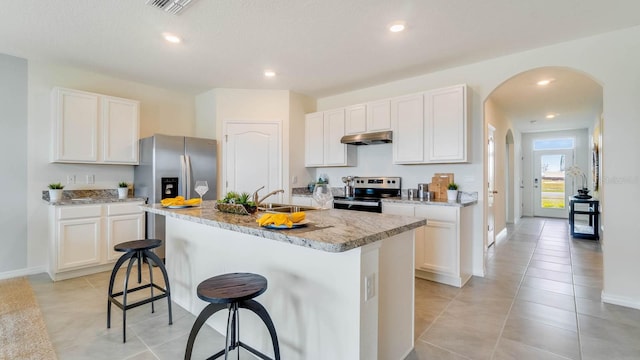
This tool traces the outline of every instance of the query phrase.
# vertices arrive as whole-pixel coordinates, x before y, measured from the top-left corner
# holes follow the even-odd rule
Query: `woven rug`
[[[36,359],[40,360],[57,359],[47,332],[46,326],[38,305],[35,299],[33,291],[27,279],[23,277],[4,280],[0,280],[0,360],[17,360]]]

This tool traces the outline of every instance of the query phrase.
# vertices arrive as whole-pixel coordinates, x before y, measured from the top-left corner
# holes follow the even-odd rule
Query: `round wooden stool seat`
[[[132,251],[147,250],[159,247],[162,243],[162,241],[158,239],[144,239],[140,240],[136,240],[124,242],[118,244],[114,246],[114,250],[120,252],[127,252]]]
[[[266,278],[258,274],[246,273],[232,273],[216,276],[208,279],[200,283],[197,288],[197,294],[200,299],[210,303],[232,303],[251,299],[260,295],[266,291],[267,287],[267,282]]]
[[[271,338],[275,360],[280,360],[280,351],[275,327],[272,320],[264,306],[252,299],[266,292],[267,286],[267,279],[261,275],[250,273],[228,273],[209,278],[201,282],[197,287],[197,296],[202,300],[209,303],[201,312],[196,319],[189,336],[184,359],[190,360],[196,337],[200,329],[210,317],[218,311],[227,309],[229,313],[227,323],[224,349],[209,357],[208,360],[215,359],[224,355],[226,360],[230,351],[238,349],[239,357],[239,346],[261,359],[270,360],[271,358],[240,340],[239,309],[245,309],[251,311],[260,318],[266,327]]]

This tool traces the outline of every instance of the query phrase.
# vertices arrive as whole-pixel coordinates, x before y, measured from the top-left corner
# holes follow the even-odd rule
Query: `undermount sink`
[[[265,204],[261,204],[258,208],[258,210],[268,212],[286,213],[290,213],[304,211],[311,211],[320,209],[318,207],[306,206],[288,204],[270,203]]]

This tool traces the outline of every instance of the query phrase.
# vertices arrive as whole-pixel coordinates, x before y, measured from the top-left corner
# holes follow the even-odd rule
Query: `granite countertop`
[[[201,207],[178,209],[170,209],[164,208],[159,204],[151,204],[141,207],[145,211],[184,220],[283,242],[329,252],[342,252],[356,248],[426,225],[426,220],[420,218],[335,209],[306,211],[306,219],[311,222],[306,226],[294,229],[278,230],[261,227],[257,224],[256,219],[263,215],[263,211],[250,215],[238,215],[221,212],[215,209],[215,201],[204,201]]]
[[[94,190],[64,190],[63,193],[62,200],[58,202],[50,202],[48,189],[42,192],[42,199],[51,205],[60,206],[75,205],[98,204],[113,203],[136,202],[146,202],[147,198],[133,197],[131,189],[129,192],[129,196],[125,199],[119,199],[118,197],[117,190],[113,189],[101,189],[97,190],[93,189]]]

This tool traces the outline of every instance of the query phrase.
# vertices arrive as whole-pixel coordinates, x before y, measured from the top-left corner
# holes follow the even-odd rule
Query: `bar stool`
[[[215,313],[226,308],[229,308],[225,341],[225,348],[207,359],[217,359],[224,354],[226,360],[230,351],[242,347],[262,359],[271,360],[266,355],[239,340],[239,308],[245,308],[255,313],[265,324],[270,334],[274,351],[275,360],[280,360],[280,354],[276,331],[273,323],[266,309],[259,303],[252,299],[267,291],[267,281],[263,276],[250,273],[231,273],[212,277],[200,283],[197,288],[197,294],[200,299],[210,303],[202,311],[197,318],[190,333],[185,354],[185,360],[190,360],[196,336],[207,319]]]
[[[126,252],[117,261],[111,273],[108,292],[107,328],[110,328],[111,322],[111,305],[114,304],[123,310],[123,343],[126,343],[126,310],[140,306],[151,302],[152,313],[156,312],[155,311],[153,302],[166,297],[168,302],[169,321],[169,325],[172,325],[172,317],[170,287],[167,273],[164,264],[160,258],[150,250],[160,246],[163,241],[156,239],[146,239],[125,242],[115,245],[113,250],[121,252]],[[138,265],[138,284],[142,283],[142,274],[141,272],[143,261],[147,262],[149,269],[150,283],[130,289],[128,289],[128,285],[130,274],[133,264],[137,259]],[[125,277],[123,291],[117,293],[113,293],[114,280],[119,269],[128,259],[129,261]],[[128,294],[136,291],[142,290],[150,287],[150,297],[131,303],[127,303],[127,298]],[[165,284],[165,288],[163,288],[153,282],[153,275],[152,266],[149,259],[153,261],[161,271],[163,275]],[[160,294],[154,296],[154,288],[160,291]],[[115,298],[122,295],[122,302]]]

